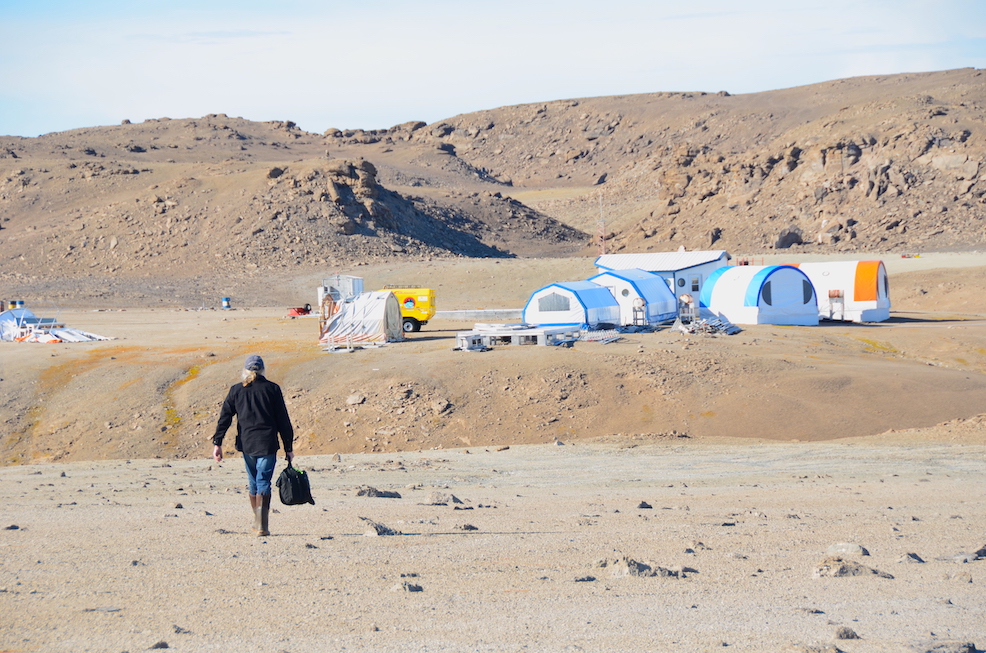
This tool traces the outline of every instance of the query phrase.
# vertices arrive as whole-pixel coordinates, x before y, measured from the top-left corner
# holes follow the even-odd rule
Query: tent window
[[[808,304],[812,301],[814,292],[812,284],[807,280],[803,280],[804,304]]]
[[[677,280],[677,284],[678,286],[683,288],[685,286],[686,282],[684,278],[680,278]]]
[[[692,276],[691,279],[691,292],[700,292],[700,276]]]
[[[628,289],[624,288],[621,293],[623,297],[628,297],[629,295],[630,294]]]
[[[889,280],[887,276],[884,276],[883,281],[884,293],[885,297],[889,297]]]
[[[761,295],[765,304],[769,306],[772,305],[771,292],[771,282],[767,281],[763,286],[761,291]]]
[[[570,311],[570,301],[568,297],[555,293],[538,298],[538,307],[541,312],[566,311]]]

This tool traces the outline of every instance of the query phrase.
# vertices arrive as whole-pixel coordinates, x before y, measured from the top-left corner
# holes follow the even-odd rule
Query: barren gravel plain
[[[571,349],[505,348],[483,353],[452,352],[454,333],[472,325],[438,319],[406,342],[347,354],[326,354],[314,342],[314,323],[243,295],[229,312],[177,305],[65,306],[61,314],[69,324],[117,339],[78,346],[0,343],[0,651],[419,651],[974,651],[986,648],[986,559],[986,310],[983,257],[968,254],[887,260],[895,305],[891,321],[880,325],[831,324],[815,328],[750,327],[730,338],[637,333],[611,345],[580,343]],[[270,378],[284,386],[298,432],[297,463],[311,474],[316,506],[276,507],[269,538],[253,536],[240,459],[232,456],[219,466],[207,456],[218,405],[247,353],[267,358]],[[518,307],[546,279],[582,278],[586,260],[421,262],[359,269],[370,287],[403,279],[441,284],[441,309]],[[268,283],[288,307],[305,302],[312,280],[283,278]]]

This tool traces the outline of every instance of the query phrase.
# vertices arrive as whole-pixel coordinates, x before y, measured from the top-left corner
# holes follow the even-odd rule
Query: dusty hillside
[[[395,192],[378,183],[376,166],[360,156],[335,156],[327,151],[327,138],[303,132],[290,123],[258,123],[214,114],[198,120],[155,120],[136,125],[90,128],[26,139],[0,139],[0,256],[4,262],[0,275],[7,284],[57,283],[60,278],[104,280],[179,277],[244,276],[295,269],[328,269],[387,257],[492,257],[569,254],[585,245],[586,236],[498,193],[470,193],[459,200],[470,208],[462,211],[455,202],[438,202],[424,196]]]
[[[800,245],[808,251],[855,251],[974,248],[984,241],[982,215],[985,187],[978,174],[986,149],[986,79],[979,70],[968,70],[849,79],[784,90],[736,96],[725,93],[658,93],[649,95],[585,99],[506,108],[459,116],[425,133],[454,147],[459,156],[505,180],[510,180],[527,203],[591,233],[597,233],[601,207],[612,251],[715,247],[745,253]],[[581,187],[565,194],[556,189],[568,186]],[[595,193],[583,187],[595,183]]]
[[[262,123],[215,114],[196,119],[157,119],[48,134],[37,138],[0,137],[0,283],[10,293],[32,299],[98,299],[123,280],[140,286],[138,301],[158,303],[221,291],[211,282],[255,284],[271,273],[332,271],[367,262],[476,257],[592,255],[603,216],[607,251],[721,247],[740,257],[785,247],[804,252],[885,252],[975,249],[983,242],[981,162],[986,151],[984,79],[980,70],[964,70],[850,79],[757,94],[669,93],[556,101],[477,112],[433,123],[410,122],[385,129],[332,129],[313,135],[287,120]]]

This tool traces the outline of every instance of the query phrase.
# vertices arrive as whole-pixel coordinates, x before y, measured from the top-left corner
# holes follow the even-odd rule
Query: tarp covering
[[[56,319],[52,318],[41,318],[28,309],[18,308],[0,312],[0,341],[11,341],[49,343],[70,342],[85,342],[111,339],[106,337],[67,327]]]
[[[736,324],[818,325],[818,307],[815,290],[806,274],[793,266],[732,266],[718,269],[708,278],[700,293],[700,310],[703,315],[721,316]]]
[[[524,323],[542,326],[561,326],[576,325],[587,328],[594,328],[600,324],[609,324],[616,325],[620,323],[620,306],[607,288],[590,281],[581,281],[553,283],[534,292],[528,301],[522,313]]]
[[[328,344],[358,344],[372,342],[394,342],[403,340],[402,318],[398,301],[395,295],[390,291],[363,292],[349,301],[341,303],[339,311],[326,322],[320,337],[320,342]]]
[[[817,292],[820,319],[860,322],[879,322],[889,319],[891,305],[888,276],[883,262],[878,260],[860,261],[810,262],[795,264],[811,281]]]
[[[644,325],[652,325],[675,319],[677,312],[677,300],[661,276],[639,269],[605,271],[587,279],[610,290],[620,307],[620,325],[638,325],[638,319],[642,316]],[[638,299],[643,300],[642,312],[639,316],[634,312],[635,303]]]

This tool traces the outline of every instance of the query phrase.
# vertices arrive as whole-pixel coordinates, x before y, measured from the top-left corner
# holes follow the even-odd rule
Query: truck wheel
[[[408,333],[412,332],[416,332],[420,331],[420,325],[418,321],[413,318],[404,318],[402,326],[403,326],[403,331]]]

